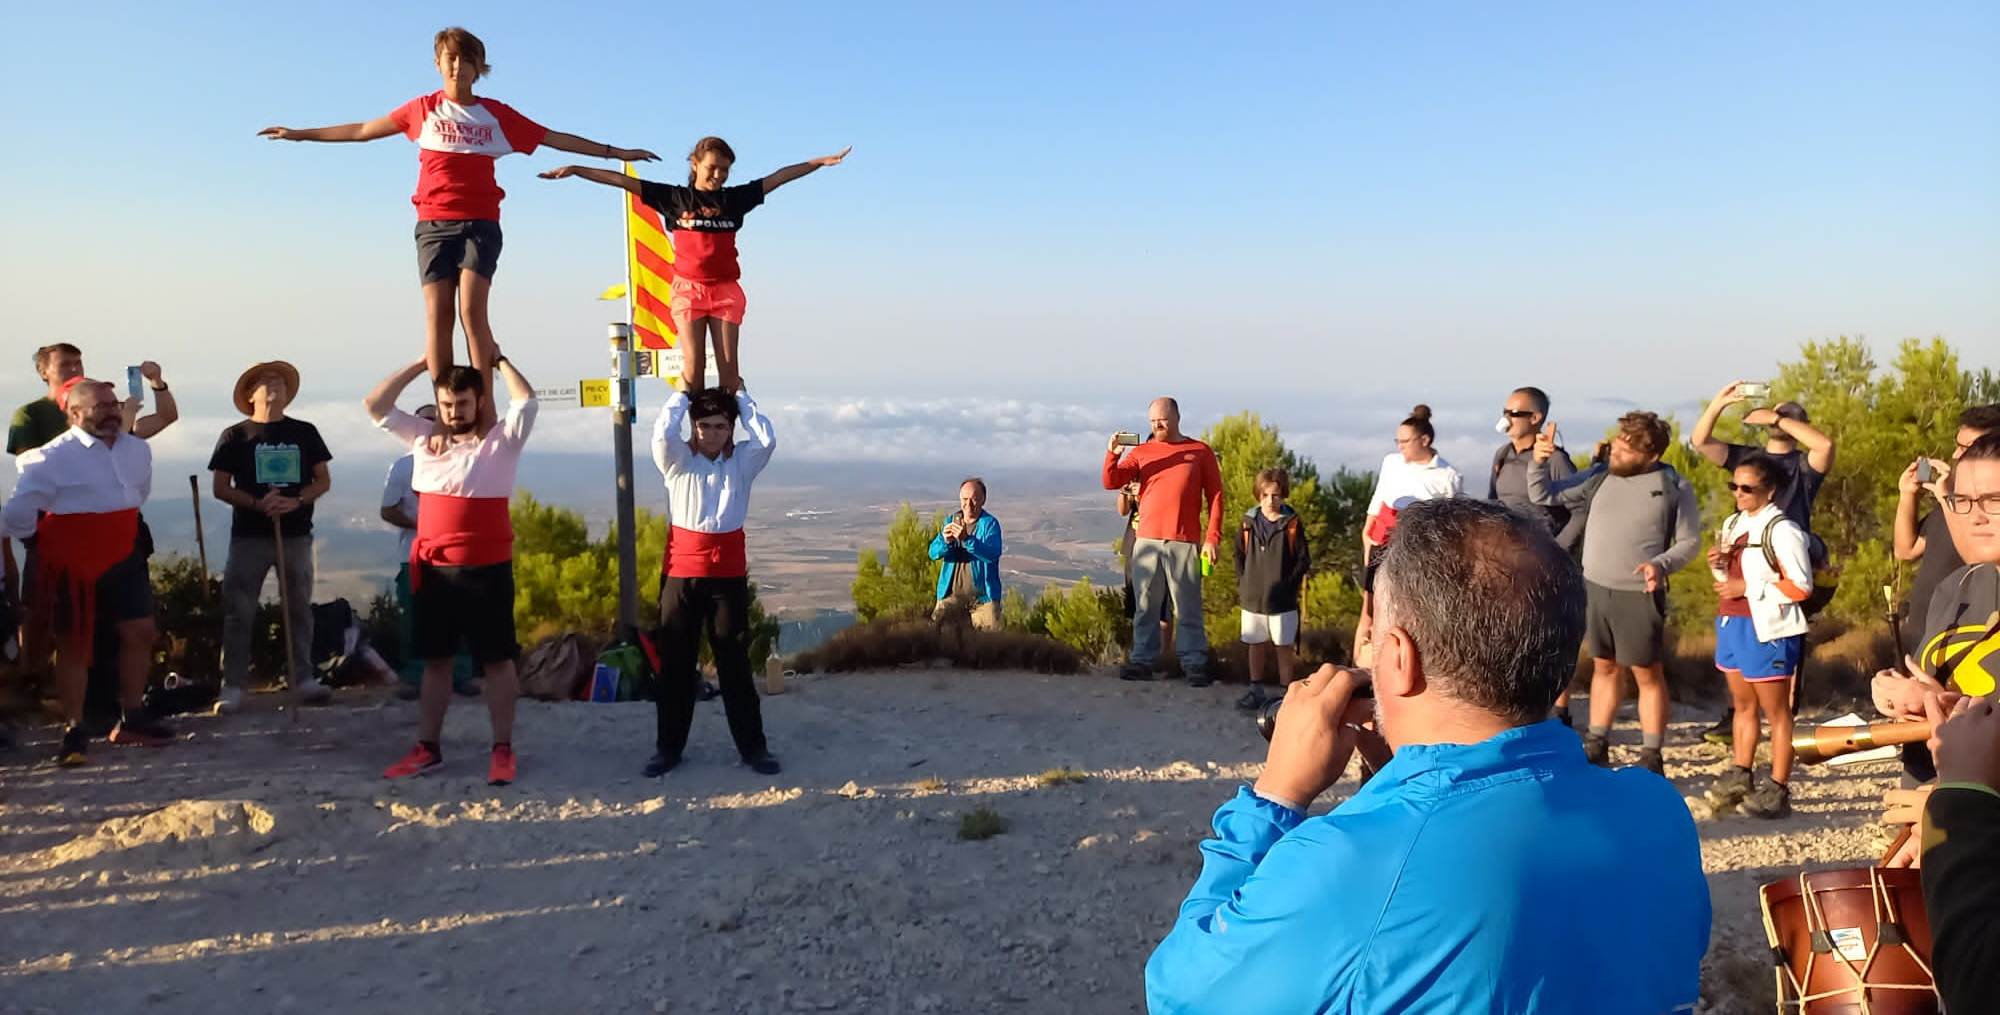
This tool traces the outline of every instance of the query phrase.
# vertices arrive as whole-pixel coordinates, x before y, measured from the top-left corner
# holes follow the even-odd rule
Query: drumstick
[[[1797,731],[1792,740],[1794,756],[1801,763],[1814,764],[1844,755],[1877,747],[1922,742],[1929,739],[1933,731],[1931,722],[1886,722],[1860,726],[1820,725]]]

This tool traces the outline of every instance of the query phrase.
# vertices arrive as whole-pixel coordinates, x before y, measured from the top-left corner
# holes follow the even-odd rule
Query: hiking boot
[[[1658,775],[1664,777],[1663,759],[1661,749],[1656,747],[1641,747],[1637,766]]]
[[[782,768],[777,758],[768,752],[764,752],[754,757],[744,758],[744,763],[761,775],[775,775],[781,772]]]
[[[1587,763],[1601,767],[1609,767],[1609,747],[1608,738],[1599,735],[1586,733],[1583,742],[1583,750]]]
[[[490,786],[505,786],[510,784],[516,779],[516,756],[510,744],[495,744],[492,749],[489,763],[488,780]]]
[[[1743,813],[1763,819],[1776,819],[1788,816],[1791,812],[1789,800],[1789,789],[1786,784],[1768,780],[1749,792],[1742,804]]]
[[[65,729],[60,746],[55,758],[55,763],[62,767],[78,767],[88,763],[87,751],[88,737],[81,725],[71,725]]]
[[[245,695],[241,687],[224,683],[220,689],[213,707],[213,714],[220,716],[238,713],[242,708]]]
[[[321,705],[330,702],[332,698],[332,689],[315,677],[308,677],[293,684],[292,689],[296,698],[301,704],[312,705]]]
[[[442,760],[440,754],[420,742],[412,748],[404,757],[384,771],[383,776],[387,779],[397,779],[413,776],[441,764]]]
[[[681,761],[680,756],[670,756],[662,752],[656,752],[648,761],[642,770],[645,778],[656,778],[675,768]]]
[[[127,746],[164,747],[175,739],[175,731],[156,719],[144,715],[124,717],[110,732],[108,736],[109,743]]]
[[[1252,712],[1260,710],[1271,697],[1265,693],[1261,686],[1253,685],[1245,694],[1236,701],[1236,707],[1241,710]]]
[[[1154,680],[1151,665],[1128,662],[1120,666],[1119,679],[1126,681],[1142,682]]]
[[[1733,722],[1734,712],[1732,708],[1724,711],[1720,719],[1711,727],[1703,733],[1703,738],[1706,742],[1723,746],[1731,746],[1733,742]]]
[[[1185,670],[1187,686],[1199,688],[1213,685],[1214,679],[1204,668],[1197,667]]]
[[[1741,803],[1750,793],[1754,785],[1754,776],[1750,769],[1739,767],[1732,767],[1729,771],[1719,778],[1706,793],[1711,806],[1719,810],[1733,807]]]

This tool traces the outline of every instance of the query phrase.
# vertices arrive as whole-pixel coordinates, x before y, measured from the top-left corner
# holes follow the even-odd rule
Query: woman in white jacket
[[[1709,796],[1720,806],[1741,803],[1745,812],[1760,818],[1780,818],[1790,813],[1788,782],[1792,760],[1792,695],[1803,652],[1807,621],[1802,605],[1813,583],[1806,533],[1772,501],[1783,469],[1770,457],[1758,453],[1743,460],[1734,470],[1729,487],[1738,510],[1725,523],[1708,557],[1719,601],[1716,625],[1716,664],[1726,677],[1735,709],[1733,740],[1735,767],[1719,780]],[[1758,785],[1752,770],[1760,731],[1759,714],[1771,726],[1772,766],[1770,781]]]

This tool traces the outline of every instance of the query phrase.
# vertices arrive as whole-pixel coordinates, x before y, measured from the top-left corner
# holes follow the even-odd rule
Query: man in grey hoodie
[[[1664,641],[1668,576],[1686,566],[1700,550],[1701,522],[1692,487],[1660,458],[1671,442],[1671,428],[1654,413],[1635,411],[1620,418],[1614,438],[1600,444],[1593,467],[1566,479],[1551,480],[1548,462],[1555,452],[1556,436],[1552,426],[1539,435],[1527,476],[1532,502],[1586,512],[1582,560],[1587,596],[1585,644],[1593,659],[1589,727],[1583,744],[1587,758],[1595,764],[1609,765],[1608,741],[1621,695],[1620,667],[1630,667],[1637,685],[1642,742],[1639,765],[1663,775],[1661,754],[1670,708],[1664,672]]]

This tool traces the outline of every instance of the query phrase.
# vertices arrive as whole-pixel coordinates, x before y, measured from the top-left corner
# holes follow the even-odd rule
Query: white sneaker
[[[213,714],[218,715],[233,714],[240,711],[243,703],[244,693],[240,687],[224,684],[220,689],[218,697],[213,708]]]
[[[306,704],[325,704],[332,699],[332,690],[318,679],[309,677],[299,681],[293,685],[293,691],[300,702]]]

